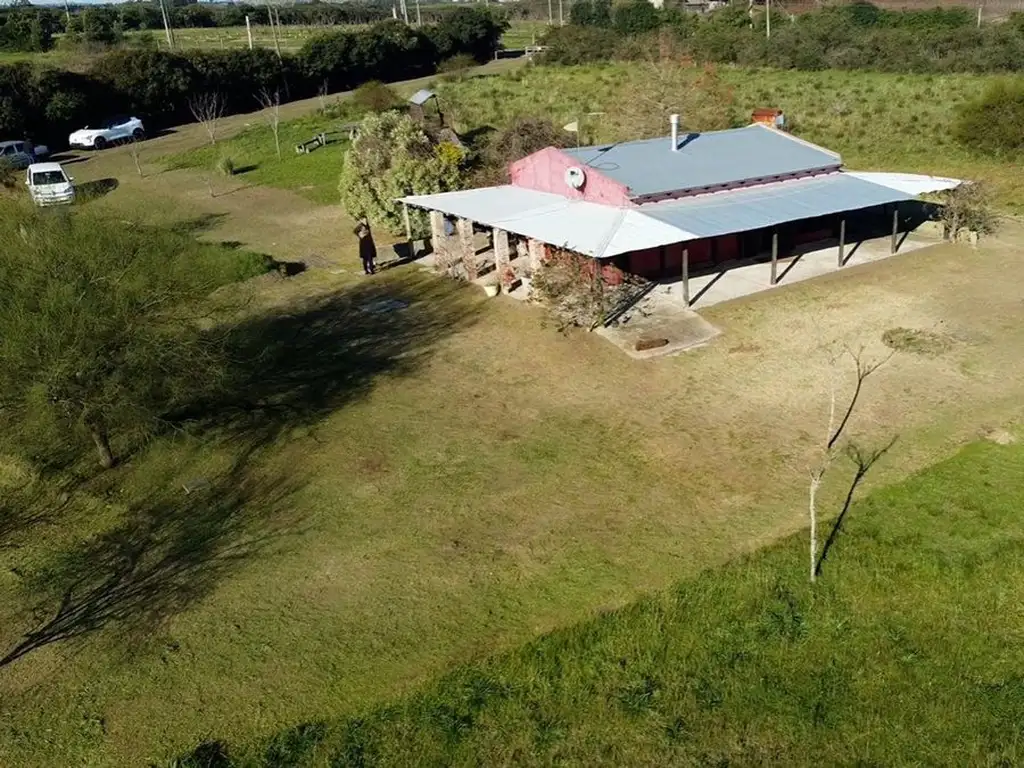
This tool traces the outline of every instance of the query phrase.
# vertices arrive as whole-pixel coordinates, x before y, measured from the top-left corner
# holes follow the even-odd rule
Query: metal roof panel
[[[631,196],[636,197],[737,183],[752,179],[763,179],[829,168],[838,169],[841,163],[840,155],[759,123],[742,128],[696,134],[680,133],[678,151],[672,152],[670,137],[563,150],[567,154],[608,177],[629,187]]]

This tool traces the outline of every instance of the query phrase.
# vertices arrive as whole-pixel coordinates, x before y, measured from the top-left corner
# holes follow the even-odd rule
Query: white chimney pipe
[[[680,116],[677,114],[670,115],[671,133],[671,151],[676,152],[678,151],[678,137]]]

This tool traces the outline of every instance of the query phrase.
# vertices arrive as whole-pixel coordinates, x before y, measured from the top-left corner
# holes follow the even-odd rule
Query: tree
[[[643,65],[643,77],[630,79],[612,101],[612,106],[602,124],[608,126],[611,140],[625,140],[666,136],[670,130],[668,116],[673,113],[681,115],[681,131],[699,132],[729,128],[735,123],[734,97],[732,90],[718,75],[716,70],[710,65],[701,70],[682,66],[672,62],[651,62]]]
[[[480,165],[473,173],[472,183],[476,186],[488,186],[509,183],[509,165],[513,162],[549,146],[566,147],[570,145],[573,136],[546,118],[525,116],[513,118],[507,127],[492,135],[480,155]]]
[[[615,7],[612,12],[614,28],[622,35],[637,35],[652,31],[660,25],[660,20],[658,12],[648,0],[631,0]]]
[[[104,469],[116,464],[118,447],[124,449],[144,438],[177,408],[216,384],[225,368],[217,341],[196,325],[201,305],[212,289],[234,277],[186,236],[107,220],[88,214],[47,215],[0,201],[0,355],[0,440],[45,465],[73,461],[91,441],[99,463]]]
[[[865,361],[862,350],[855,353],[845,349],[841,354],[830,355],[831,376],[828,424],[818,458],[810,471],[809,500],[809,579],[814,583],[827,553],[833,543],[852,501],[855,490],[876,461],[889,450],[895,442],[895,437],[884,447],[872,450],[864,449],[852,441],[842,442],[863,390],[864,381],[889,360],[893,353],[879,360]],[[844,505],[837,519],[824,549],[819,556],[817,531],[818,515],[817,505],[818,493],[825,476],[837,458],[845,452],[858,465]],[[838,407],[839,361],[845,355],[850,355],[855,365],[856,381],[848,402],[841,412]]]
[[[279,160],[282,158],[282,154],[280,142],[280,95],[279,91],[275,90],[271,92],[263,89],[257,97],[257,100],[261,105],[266,121],[272,132],[274,140],[276,153]]]
[[[570,21],[573,25],[586,26],[611,27],[611,0],[578,0],[572,4],[570,12]]]
[[[459,7],[453,11],[445,14],[439,24],[428,31],[436,47],[438,60],[444,60],[461,53],[469,54],[478,62],[482,63],[491,59],[500,46],[501,35],[508,27],[508,23],[504,18],[497,15],[488,8],[471,7]]]
[[[465,152],[458,146],[445,142],[435,144],[409,116],[393,112],[369,115],[362,121],[358,134],[346,156],[339,186],[342,201],[350,214],[384,224],[397,235],[405,230],[398,198],[412,194],[427,194],[445,191],[457,187],[461,180]]]
[[[218,92],[207,92],[193,95],[187,103],[195,120],[201,123],[208,135],[211,145],[216,145],[216,135],[218,123],[224,112],[224,104]]]

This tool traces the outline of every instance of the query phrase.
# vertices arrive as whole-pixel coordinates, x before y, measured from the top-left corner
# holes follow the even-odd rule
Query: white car
[[[100,128],[91,128],[87,127],[74,132],[69,137],[69,145],[74,147],[100,150],[111,144],[131,140],[140,141],[145,138],[145,131],[142,121],[136,117],[116,117],[106,121]]]
[[[36,163],[29,166],[26,173],[26,183],[33,202],[39,206],[44,206],[73,203],[75,198],[75,190],[73,184],[73,178],[68,176],[60,164],[53,162]]]

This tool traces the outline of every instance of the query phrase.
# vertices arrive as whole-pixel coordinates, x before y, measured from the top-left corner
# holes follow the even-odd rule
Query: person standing
[[[368,222],[364,220],[359,223],[355,230],[359,243],[359,252],[365,274],[370,275],[374,274],[376,270],[375,260],[376,256],[376,248]]]

